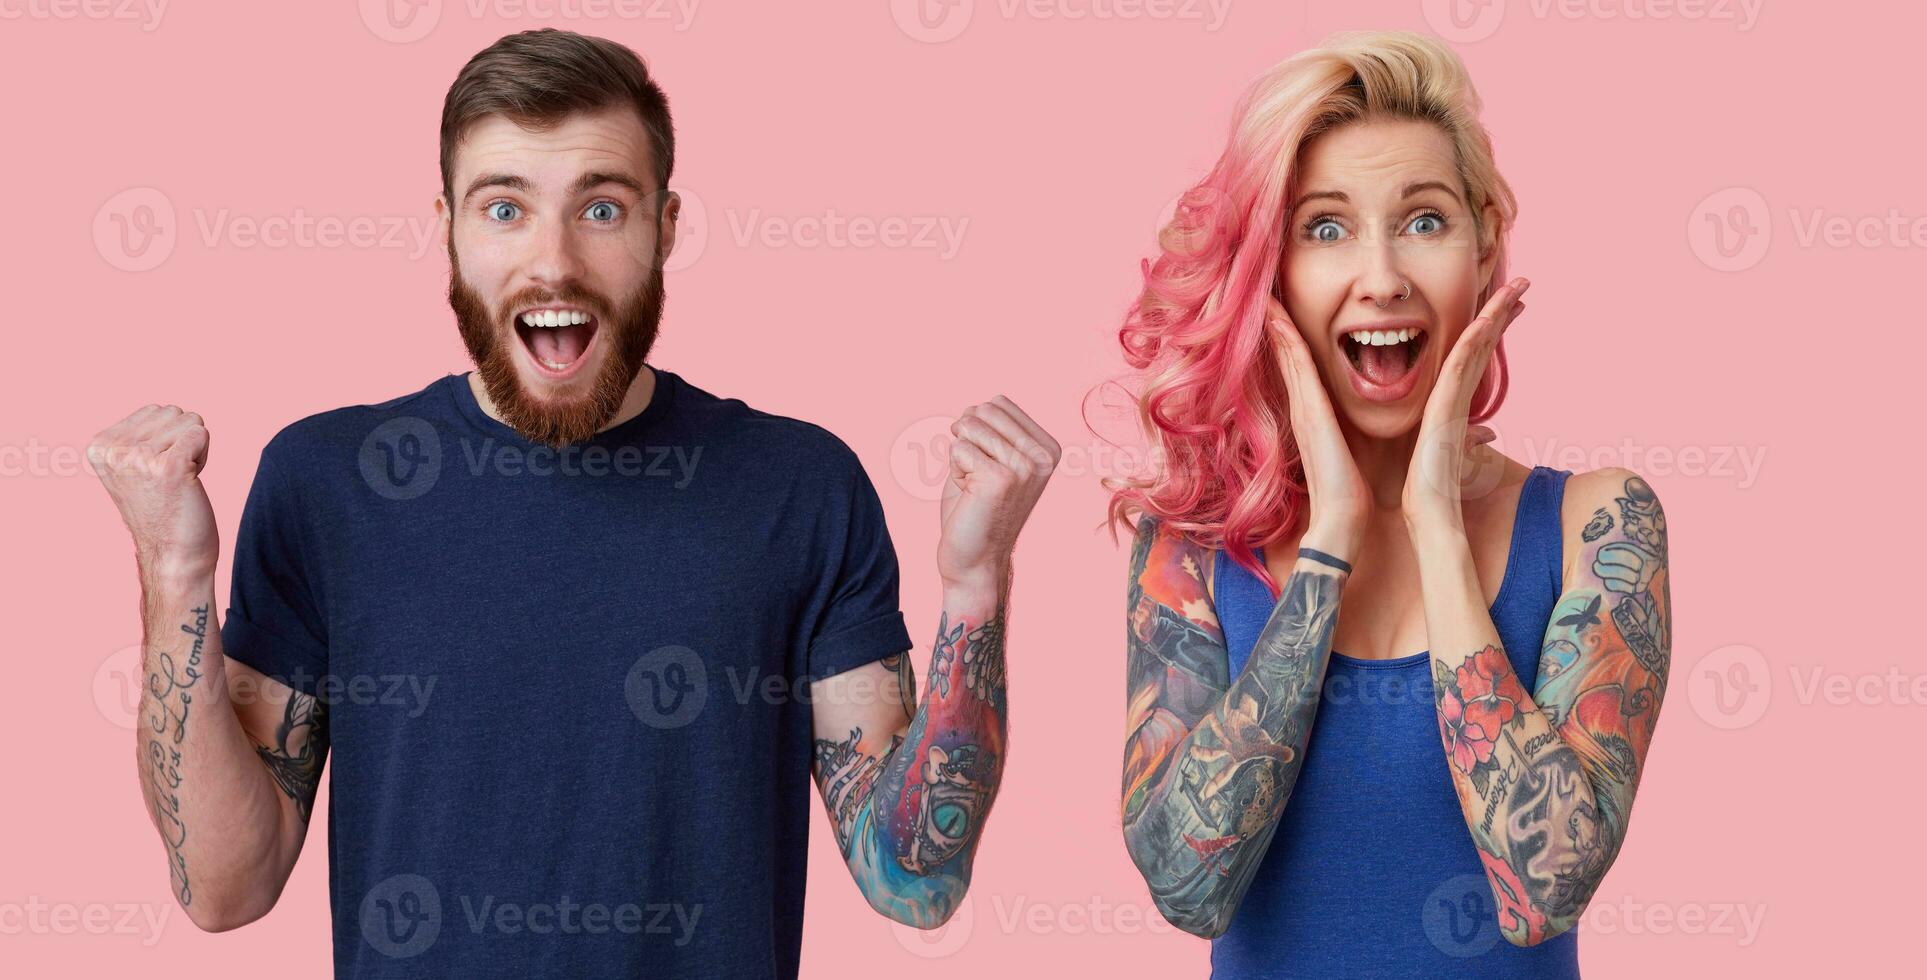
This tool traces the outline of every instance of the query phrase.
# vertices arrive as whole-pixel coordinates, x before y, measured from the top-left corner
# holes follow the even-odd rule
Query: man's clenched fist
[[[213,575],[220,545],[210,501],[199,478],[207,458],[210,437],[200,415],[172,406],[147,405],[95,436],[86,453],[132,534],[140,566],[150,574]]]
[[[999,587],[1017,536],[1061,457],[1060,444],[1011,400],[1001,395],[988,402],[969,407],[950,427],[955,439],[951,448],[948,477],[941,505],[941,535],[938,550],[939,574],[946,587],[961,586]]]

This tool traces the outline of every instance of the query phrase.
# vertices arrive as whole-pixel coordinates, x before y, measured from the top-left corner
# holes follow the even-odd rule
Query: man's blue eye
[[[612,202],[598,202],[590,207],[589,213],[592,220],[601,221],[612,221],[618,216],[619,208]]]
[[[512,220],[512,214],[505,214],[504,211],[511,211],[516,207],[508,202],[496,202],[488,206],[487,210],[491,218],[498,221],[505,221]]]

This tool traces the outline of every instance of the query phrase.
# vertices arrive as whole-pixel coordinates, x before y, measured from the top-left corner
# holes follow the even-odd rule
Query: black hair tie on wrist
[[[1326,563],[1343,571],[1349,575],[1352,571],[1352,567],[1348,562],[1316,549],[1308,547],[1301,547],[1298,552],[1298,556],[1312,559]]]

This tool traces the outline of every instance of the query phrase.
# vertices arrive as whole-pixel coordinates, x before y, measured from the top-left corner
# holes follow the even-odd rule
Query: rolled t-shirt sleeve
[[[899,602],[899,568],[878,495],[858,459],[851,453],[849,491],[841,547],[830,552],[836,556],[828,602],[810,642],[808,674],[810,680],[822,679],[910,649],[911,643]]]
[[[307,570],[310,560],[297,485],[286,478],[284,466],[276,461],[276,444],[271,442],[264,452],[245,505],[234,549],[230,603],[220,634],[226,655],[297,691],[313,695],[328,667],[327,632]]]

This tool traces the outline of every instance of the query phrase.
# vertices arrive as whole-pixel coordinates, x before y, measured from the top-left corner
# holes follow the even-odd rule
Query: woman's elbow
[[[1186,933],[1206,939],[1216,939],[1228,929],[1229,916],[1211,902],[1180,906],[1161,893],[1157,883],[1164,876],[1157,870],[1165,865],[1161,855],[1147,852],[1145,843],[1126,833],[1127,849],[1134,864],[1150,889],[1154,907],[1166,921]]]

